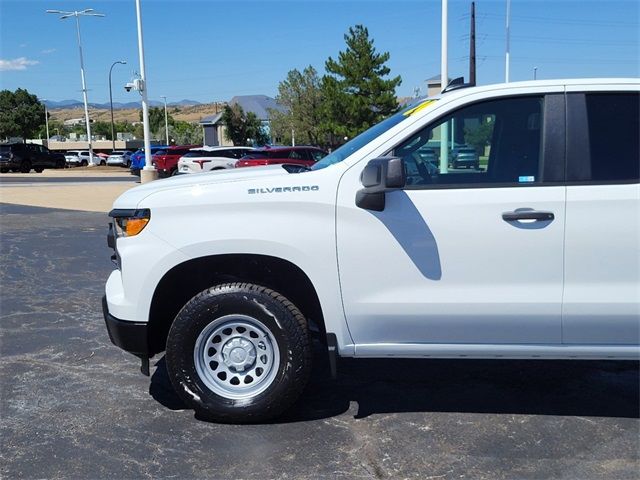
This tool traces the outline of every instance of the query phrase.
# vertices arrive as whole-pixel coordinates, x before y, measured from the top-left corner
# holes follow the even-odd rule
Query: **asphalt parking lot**
[[[300,401],[287,415],[269,424],[242,426],[211,424],[194,417],[171,390],[161,355],[153,359],[151,379],[139,374],[139,361],[110,344],[102,318],[100,300],[111,265],[105,239],[107,216],[102,213],[0,204],[0,288],[0,387],[0,477],[9,479],[20,478],[401,478],[434,479],[487,478],[636,479],[640,470],[639,371],[637,362],[378,360],[341,360],[338,381],[329,380],[321,364]]]

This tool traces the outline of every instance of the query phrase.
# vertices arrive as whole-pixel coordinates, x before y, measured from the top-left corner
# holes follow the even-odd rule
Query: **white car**
[[[131,163],[131,158],[132,152],[128,151],[114,151],[107,157],[106,164],[109,166],[113,166],[130,167]]]
[[[109,240],[116,266],[107,281],[103,309],[112,342],[141,358],[148,373],[148,358],[165,350],[166,367],[173,386],[181,399],[203,417],[223,422],[257,422],[279,415],[298,398],[311,372],[311,335],[323,341],[334,373],[336,356],[513,359],[640,359],[640,158],[639,135],[640,81],[636,79],[583,79],[522,82],[456,89],[409,106],[354,138],[307,170],[282,165],[226,170],[213,175],[184,176],[146,184],[126,191],[114,202]],[[450,147],[467,141],[483,154],[483,169],[447,169]],[[414,153],[425,148],[440,150],[438,171],[409,164],[424,160]]]
[[[68,166],[89,166],[104,165],[105,161],[104,159],[100,158],[97,154],[93,153],[93,161],[91,161],[90,154],[89,150],[70,150],[65,155],[65,159]]]
[[[252,147],[211,147],[205,146],[192,149],[178,160],[178,173],[200,173],[215,170],[234,168],[238,159],[254,150]]]

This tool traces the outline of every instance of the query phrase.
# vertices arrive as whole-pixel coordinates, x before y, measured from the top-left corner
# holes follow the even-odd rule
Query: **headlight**
[[[150,209],[114,209],[108,215],[114,219],[116,237],[129,237],[137,235],[144,229],[150,220]]]

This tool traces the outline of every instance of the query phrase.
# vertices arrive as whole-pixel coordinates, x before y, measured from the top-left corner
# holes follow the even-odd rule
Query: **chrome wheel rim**
[[[208,389],[220,396],[232,399],[246,399],[260,394],[271,385],[277,373],[280,361],[279,350],[274,336],[264,324],[255,318],[243,315],[226,315],[215,320],[205,327],[196,340],[194,347],[194,361],[197,374]]]

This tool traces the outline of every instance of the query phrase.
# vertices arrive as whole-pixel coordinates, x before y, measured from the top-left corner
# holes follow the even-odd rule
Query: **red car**
[[[317,147],[305,146],[297,146],[293,147],[266,147],[254,150],[254,151],[238,160],[235,168],[268,165],[283,164],[309,166],[313,165],[328,154],[323,150]]]
[[[166,177],[171,176],[177,173],[177,168],[178,160],[191,149],[201,147],[201,145],[180,145],[178,146],[171,146],[163,150],[163,154],[157,154],[152,156],[152,163],[158,171],[160,177]]]

